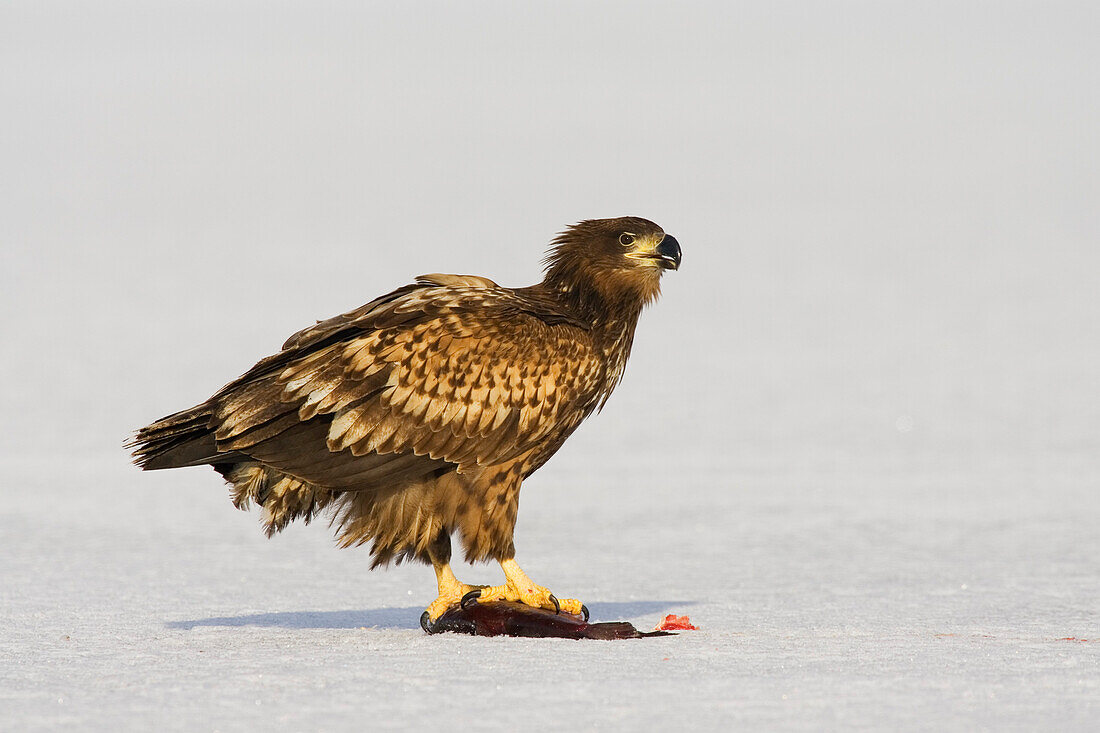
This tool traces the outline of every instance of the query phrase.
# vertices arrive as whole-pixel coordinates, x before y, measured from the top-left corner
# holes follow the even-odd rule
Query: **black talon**
[[[550,593],[549,599],[553,604],[555,608],[555,615],[560,614],[561,610],[560,603],[556,596]]]
[[[589,610],[586,606],[582,604],[581,609],[581,613],[583,617],[584,622],[588,623],[589,619]]]
[[[420,619],[420,623],[425,632],[431,634],[432,632],[430,626],[430,619],[429,614],[427,610],[425,610]]]
[[[464,595],[460,602],[460,607],[465,610],[470,605],[476,603],[482,592],[481,589],[474,589]]]

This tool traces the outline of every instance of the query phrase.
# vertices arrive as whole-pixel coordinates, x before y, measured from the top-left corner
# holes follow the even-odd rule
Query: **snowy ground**
[[[1,156],[0,413],[0,730],[419,730],[431,725],[465,729],[1097,730],[1100,719],[1100,239],[1099,15],[1091,3],[1043,6],[884,3],[637,6],[627,13],[586,5],[434,7],[423,16],[316,3],[272,12],[260,6],[24,3],[0,7]],[[587,603],[597,620],[627,619],[646,629],[668,613],[688,614],[701,630],[666,638],[612,643],[424,636],[417,622],[435,584],[423,566],[369,572],[366,552],[336,550],[323,522],[264,540],[254,515],[234,511],[212,470],[138,473],[119,446],[129,430],[202,399],[311,320],[343,311],[424,271],[478,272],[510,285],[533,282],[544,243],[568,220],[627,213],[652,217],[681,240],[685,261],[642,322],[626,380],[613,398],[524,489],[517,535],[518,559],[536,580]],[[497,581],[485,565],[459,573],[464,580]]]
[[[952,486],[903,481],[859,487],[825,498],[792,475],[727,481],[686,469],[682,480],[633,498],[604,478],[570,487],[527,489],[520,544],[533,576],[586,600],[597,619],[628,619],[649,628],[666,613],[689,614],[702,630],[668,638],[610,643],[425,636],[416,621],[431,596],[430,571],[420,568],[368,574],[364,555],[333,550],[320,528],[296,531],[267,543],[247,518],[229,509],[212,476],[181,474],[145,487],[116,467],[86,466],[64,478],[74,485],[115,487],[109,498],[54,493],[5,513],[4,628],[0,675],[4,727],[17,731],[49,728],[247,730],[273,724],[280,729],[406,729],[434,724],[498,730],[539,721],[569,721],[583,729],[680,729],[686,722],[711,729],[730,723],[780,729],[1093,729],[1098,716],[1099,682],[1096,498],[1067,480],[1030,499],[989,489],[967,497],[965,480]],[[598,457],[588,452],[576,458],[598,469]]]

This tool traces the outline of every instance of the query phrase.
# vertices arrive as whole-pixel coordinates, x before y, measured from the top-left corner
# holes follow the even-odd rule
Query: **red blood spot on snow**
[[[669,613],[655,629],[657,631],[695,630],[699,628],[691,624],[689,616],[676,616]]]

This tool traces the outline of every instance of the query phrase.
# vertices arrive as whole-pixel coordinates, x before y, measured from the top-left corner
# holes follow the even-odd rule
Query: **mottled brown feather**
[[[138,464],[150,469],[204,462],[213,464],[233,487],[233,502],[244,509],[251,501],[263,506],[266,531],[279,531],[296,518],[307,520],[329,508],[343,545],[371,543],[376,564],[407,558],[449,557],[449,533],[460,533],[468,559],[510,558],[521,481],[548,460],[585,417],[601,407],[622,375],[640,309],[658,293],[660,269],[624,257],[619,233],[628,231],[654,245],[664,236],[659,227],[639,218],[582,222],[555,240],[543,284],[513,290],[476,275],[431,274],[357,308],[299,331],[286,340],[280,352],[263,359],[200,406],[167,417],[139,431],[132,443]]]

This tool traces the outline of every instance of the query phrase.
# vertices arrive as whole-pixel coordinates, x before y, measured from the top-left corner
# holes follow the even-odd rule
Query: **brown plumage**
[[[662,270],[679,267],[680,253],[677,241],[648,220],[630,217],[580,222],[556,238],[547,257],[546,279],[534,286],[512,289],[478,276],[428,274],[357,309],[302,330],[286,341],[280,352],[261,361],[202,404],[160,420],[138,431],[131,443],[136,463],[146,470],[210,464],[230,482],[235,506],[259,505],[269,536],[297,518],[308,521],[320,512],[330,510],[342,546],[370,543],[375,565],[411,558],[430,562],[449,576],[450,535],[459,534],[467,559],[509,561],[514,555],[513,534],[521,482],[553,455],[584,418],[603,405],[623,374],[640,310],[658,295]],[[454,591],[441,576],[440,597]]]

